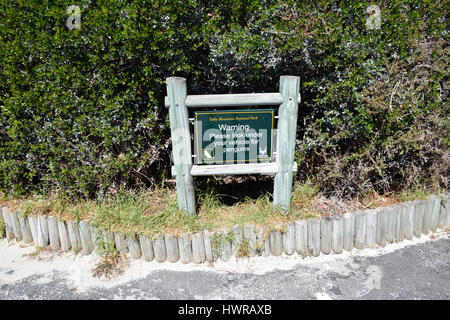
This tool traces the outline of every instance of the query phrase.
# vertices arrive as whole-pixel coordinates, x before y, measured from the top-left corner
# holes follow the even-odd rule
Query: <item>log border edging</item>
[[[268,231],[264,228],[256,229],[254,225],[234,226],[231,232],[205,230],[190,234],[183,234],[177,237],[171,234],[161,235],[151,239],[142,234],[131,236],[118,231],[114,232],[97,230],[88,220],[74,221],[65,221],[52,216],[40,215],[22,216],[14,211],[9,211],[6,206],[0,207],[0,239],[14,240],[28,244],[34,243],[38,247],[48,247],[53,250],[72,251],[87,255],[98,251],[95,239],[110,239],[117,251],[123,254],[128,253],[132,259],[142,259],[146,261],[194,263],[198,264],[220,260],[227,261],[236,254],[241,244],[245,243],[248,247],[248,256],[279,256],[284,253],[290,255],[295,252],[303,257],[333,253],[338,254],[355,248],[361,250],[367,248],[383,247],[387,244],[407,240],[445,228],[450,228],[450,194],[433,195],[424,200],[408,201],[391,206],[356,211],[329,217],[303,219],[287,223],[280,231],[279,227]]]

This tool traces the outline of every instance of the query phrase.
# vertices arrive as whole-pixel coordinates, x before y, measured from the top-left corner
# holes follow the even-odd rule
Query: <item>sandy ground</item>
[[[45,251],[33,256],[37,248],[12,241],[8,243],[6,239],[0,240],[0,299],[11,299],[10,293],[26,283],[35,286],[47,286],[59,279],[64,279],[62,286],[66,289],[76,293],[80,298],[87,298],[94,291],[104,290],[110,292],[112,296],[94,296],[90,298],[135,299],[149,299],[172,298],[159,291],[138,289],[136,295],[131,292],[121,294],[122,287],[148,279],[157,284],[160,279],[170,279],[170,274],[179,276],[191,274],[207,275],[216,279],[229,278],[237,279],[252,276],[258,279],[268,275],[293,273],[297,270],[310,270],[319,275],[311,277],[311,281],[319,282],[323,275],[329,273],[336,274],[342,277],[349,277],[358,267],[357,262],[361,259],[368,259],[387,255],[413,247],[450,238],[448,233],[440,229],[436,233],[388,245],[382,248],[355,250],[337,255],[333,254],[303,258],[295,253],[291,256],[246,258],[237,260],[233,257],[227,262],[197,264],[147,262],[141,259],[137,260],[130,259],[129,267],[120,275],[112,279],[94,277],[92,271],[100,257],[94,255],[84,256],[71,253],[57,253]],[[361,297],[374,289],[379,289],[382,276],[382,267],[375,264],[367,264],[357,290],[351,289],[355,297]],[[306,274],[301,280],[315,288],[297,298],[333,299],[339,296],[333,294],[333,277],[325,284],[309,283]],[[256,290],[252,296],[246,296],[246,290],[227,292],[225,286],[213,293],[198,294],[186,294],[187,298],[225,299],[230,298],[261,298]],[[13,299],[32,299],[37,296],[25,293],[21,296],[17,292]],[[167,288],[171,292],[175,291],[181,293],[178,297],[174,293],[173,298],[183,297],[183,285],[176,288]],[[449,273],[444,271],[444,277],[448,277]]]

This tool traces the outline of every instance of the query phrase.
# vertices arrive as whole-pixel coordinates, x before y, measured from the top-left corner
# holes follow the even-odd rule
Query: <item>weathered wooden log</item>
[[[270,237],[266,235],[266,231],[264,227],[260,227],[257,232],[257,247],[259,248],[258,253],[258,255],[261,255],[265,257],[269,256],[271,254],[270,249]]]
[[[13,229],[13,231],[16,241],[19,242],[23,240],[23,238],[21,230],[17,212],[13,211],[12,210],[9,214]]]
[[[222,248],[219,242],[220,238],[221,240],[220,232],[213,231],[215,232],[209,232],[210,237],[212,253],[213,255],[213,261],[217,261],[220,257]]]
[[[12,224],[9,213],[7,207],[1,207],[3,218],[5,225],[5,229],[7,240],[9,241],[15,238]]]
[[[38,242],[38,240],[37,225],[38,221],[36,216],[31,216],[31,215],[27,217],[30,227],[31,232],[34,245],[37,246]]]
[[[47,220],[49,233],[49,238],[50,246],[54,251],[58,251],[60,247],[59,230],[58,231],[57,221],[55,217],[53,216],[49,216]]]
[[[257,238],[256,229],[255,225],[247,225],[243,227],[244,235],[243,233],[244,238],[247,242],[249,251],[249,253],[248,251],[249,257],[253,257],[257,255]]]
[[[243,229],[241,226],[235,225],[232,229],[232,250],[233,254],[237,254],[237,250],[241,244],[243,240]]]
[[[276,230],[272,230],[270,234],[270,238],[269,240],[270,246],[270,250],[273,256],[280,256],[282,253],[282,236],[280,231]]]
[[[366,227],[367,217],[365,212],[361,211],[356,211],[355,214],[355,230],[354,243],[354,247],[360,250],[364,248],[365,244],[366,232]]]
[[[350,251],[353,249],[354,245],[354,239],[355,221],[355,217],[354,213],[346,213],[343,215],[344,225],[344,236],[343,240],[344,248],[346,251]]]
[[[85,220],[81,220],[79,224],[79,228],[82,247],[82,252],[84,255],[88,255],[92,253],[94,248],[93,244],[91,231],[89,222]]]
[[[38,247],[39,247],[43,248],[48,246],[49,244],[49,232],[48,228],[47,217],[43,215],[39,215],[38,218],[37,230],[38,238]]]
[[[366,230],[365,247],[368,248],[375,248],[376,246],[376,240],[377,214],[376,210],[370,209],[369,209],[365,211],[366,215]]]
[[[93,252],[97,254],[101,254],[103,248],[102,247],[102,237],[101,233],[98,229],[98,228],[93,225],[90,226],[91,231],[91,235],[93,244]]]
[[[135,259],[139,259],[142,255],[142,253],[139,240],[137,239],[136,235],[132,235],[134,236],[128,236],[127,238],[128,242],[127,240],[129,250],[129,254],[131,258]]]
[[[338,254],[342,253],[343,249],[344,226],[344,220],[342,216],[334,216],[332,222],[332,244],[333,252],[337,254]]]
[[[70,244],[71,242],[71,247],[75,254],[77,254],[81,252],[82,251],[82,247],[81,238],[79,230],[79,224],[74,221],[67,221],[67,225],[69,234]]]
[[[385,207],[381,207],[376,209],[377,215],[376,239],[376,243],[383,248],[386,244],[387,225],[387,221],[388,209]]]
[[[440,209],[439,218],[439,222],[438,227],[441,228],[446,228],[446,227],[450,228],[450,196],[448,195],[443,195],[442,197]]]
[[[169,114],[172,144],[174,165],[177,173],[176,177],[177,195],[179,209],[188,214],[195,214],[195,193],[194,182],[191,173],[192,164],[191,143],[190,134],[188,113],[185,102],[187,93],[186,79],[179,77],[169,77],[167,80],[167,94],[170,106],[169,110]]]
[[[267,93],[249,93],[227,94],[190,95],[187,95],[185,101],[186,108],[209,108],[213,105],[216,107],[224,107],[237,106],[241,107],[246,106],[278,105],[282,104],[284,100],[282,94],[273,92],[271,93],[265,92]],[[164,100],[164,104],[167,109],[171,105],[167,95]],[[297,103],[301,103],[301,98],[298,94]]]
[[[248,246],[248,253],[250,257],[252,257],[256,256],[256,246],[257,248],[256,241],[256,237],[255,226],[253,225],[248,225],[244,226],[243,231],[244,238],[247,242]]]
[[[180,257],[180,261],[183,263],[189,263],[192,261],[193,257],[192,249],[192,245],[190,237],[188,234],[183,234],[178,237],[178,242]]]
[[[166,261],[167,255],[167,253],[165,243],[164,236],[161,235],[157,237],[153,240],[153,242],[154,256],[156,261],[161,263],[165,261]]]
[[[308,248],[308,253],[313,256],[319,256],[320,254],[320,220],[315,218],[309,218],[307,221],[307,226]]]
[[[402,212],[402,225],[404,238],[411,240],[413,236],[414,224],[414,203],[410,202],[404,202],[406,203],[402,204],[404,206],[404,210]]]
[[[33,239],[30,226],[28,218],[21,215],[18,216],[22,234],[24,243],[29,244],[33,242]]]
[[[112,231],[104,229],[101,233],[104,242],[107,243],[112,246],[116,246],[115,245],[114,233]]]
[[[238,164],[202,165],[193,165],[191,169],[191,176],[231,175],[247,175],[245,174],[271,175],[272,176],[276,174],[280,171],[278,166],[276,162],[271,162],[267,163],[248,163]],[[174,178],[177,175],[175,166],[171,166],[171,173]],[[298,165],[294,162],[292,170],[295,173],[298,169]]]
[[[69,251],[71,248],[70,242],[70,238],[68,230],[64,221],[63,220],[59,220],[57,221],[59,237],[61,246],[61,249],[65,252]]]
[[[275,208],[280,208],[283,213],[287,214],[290,210],[291,192],[292,191],[294,159],[297,123],[298,105],[300,78],[293,76],[280,76],[280,92],[283,97],[283,103],[280,105],[278,113],[277,138],[276,136],[277,149],[276,162],[280,170],[275,176],[274,181],[273,204]]]
[[[414,230],[413,232],[415,237],[421,237],[424,220],[424,216],[425,204],[423,201],[417,200],[418,201],[413,201],[415,202],[414,217]]]
[[[320,221],[320,244],[321,252],[325,254],[329,254],[331,252],[332,248],[332,221],[330,217],[322,217]]]
[[[125,238],[126,238],[125,235],[120,232],[114,232],[114,239],[117,252],[118,252],[121,254],[125,254],[129,252],[128,245]]]
[[[165,235],[165,243],[167,255],[167,261],[171,262],[173,263],[178,261],[180,257],[178,246],[178,239],[173,235]]]
[[[390,207],[387,207],[387,218],[386,241],[389,243],[394,243],[396,240],[396,235],[397,221],[398,211],[399,211],[396,207],[392,206],[388,206]]]
[[[424,213],[423,218],[422,233],[424,234],[428,234],[431,230],[432,219],[433,209],[433,201],[430,199],[425,199],[427,200],[423,200],[424,204]]]
[[[213,252],[212,244],[212,240],[214,235],[214,233],[207,230],[203,230],[203,236],[205,251],[206,260],[209,262],[214,262],[216,257],[215,256]]]
[[[298,254],[302,256],[306,256],[308,254],[307,239],[307,221],[305,220],[297,220],[295,223],[295,248]]]
[[[432,208],[430,225],[430,229],[433,233],[434,232],[437,230],[439,223],[439,219],[441,203],[441,198],[437,196],[433,195],[435,196],[431,196],[430,199],[432,203]]]
[[[396,221],[395,224],[395,232],[394,237],[396,242],[399,242],[404,240],[404,231],[402,223],[402,218],[404,210],[405,212],[405,207],[401,205],[396,205],[395,208]]]
[[[193,258],[193,262],[197,263],[201,263],[205,262],[206,258],[204,243],[203,236],[202,232],[198,232],[192,235],[192,246]]]
[[[221,260],[224,261],[228,261],[231,257],[233,253],[232,248],[232,243],[231,238],[227,231],[221,231],[223,232],[218,232],[216,236],[219,238],[220,246],[219,244],[220,250],[219,248],[220,255],[219,255]]]
[[[282,234],[282,240],[283,252],[288,255],[292,255],[295,251],[295,223],[293,222],[289,222],[291,223],[287,224],[286,229]]]
[[[446,226],[450,228],[450,195],[446,197],[445,200],[446,215]]]
[[[0,207],[0,239],[4,239],[2,238],[6,237],[6,229],[4,220],[3,215],[3,209],[4,208]]]
[[[149,262],[153,260],[154,258],[153,245],[151,240],[145,235],[141,234],[140,236],[139,234],[139,240],[141,248],[143,259],[144,257],[144,260]]]

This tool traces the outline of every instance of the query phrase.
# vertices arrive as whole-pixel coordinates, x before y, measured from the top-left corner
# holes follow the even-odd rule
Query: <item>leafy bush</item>
[[[71,194],[88,196],[114,192],[120,188],[155,184],[169,172],[170,140],[167,113],[163,105],[166,77],[175,75],[187,77],[189,94],[275,91],[281,74],[300,75],[302,100],[299,115],[297,160],[300,164],[298,174],[301,179],[310,176],[321,184],[323,191],[345,197],[371,190],[386,192],[413,183],[436,184],[448,189],[449,164],[448,137],[448,30],[444,14],[449,9],[445,1],[393,0],[381,3],[381,22],[379,30],[366,28],[370,2],[357,0],[343,1],[239,0],[235,1],[209,0],[76,1],[81,10],[81,28],[70,30],[67,26],[67,1],[15,1],[0,12],[0,66],[0,189],[28,192],[38,189],[47,192],[60,190]]]

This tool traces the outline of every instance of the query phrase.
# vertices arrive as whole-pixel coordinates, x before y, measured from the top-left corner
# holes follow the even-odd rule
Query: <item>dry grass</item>
[[[114,278],[122,274],[129,265],[129,259],[117,253],[111,253],[102,257],[101,261],[93,268],[92,273],[94,277],[103,278],[109,279]]]
[[[24,215],[36,213],[44,213],[68,220],[90,219],[99,229],[114,231],[119,230],[127,234],[144,233],[152,238],[160,234],[173,234],[190,233],[206,229],[211,230],[230,230],[235,225],[245,225],[250,224],[268,229],[279,229],[288,222],[313,217],[329,216],[363,209],[389,205],[408,200],[422,199],[429,194],[424,188],[410,188],[400,193],[385,195],[370,194],[348,200],[324,196],[309,179],[302,183],[295,183],[293,187],[291,213],[286,215],[273,208],[270,192],[262,190],[253,197],[236,198],[235,202],[227,203],[224,199],[230,195],[218,194],[218,188],[214,185],[198,190],[197,216],[186,215],[179,211],[176,198],[176,191],[172,188],[158,188],[154,190],[128,191],[122,191],[112,196],[95,200],[79,200],[75,201],[56,195],[50,197],[36,196],[25,198],[8,198],[5,194],[0,194],[0,205],[6,205],[17,210]],[[235,195],[247,193],[236,189]]]

